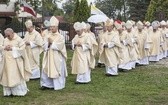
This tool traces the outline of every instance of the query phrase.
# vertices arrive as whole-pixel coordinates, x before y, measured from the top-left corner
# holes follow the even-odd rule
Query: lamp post
[[[125,0],[123,0],[124,11],[123,9],[124,13],[124,19],[126,22],[126,9]]]
[[[44,0],[42,0],[42,23],[44,20]]]
[[[19,4],[19,9],[17,13],[19,19],[20,17],[21,19],[22,33],[21,38],[24,38],[24,26],[25,16],[23,11],[22,10],[22,1],[24,0],[15,0],[15,2],[19,2],[18,3],[17,7]],[[15,6],[15,8],[16,8],[16,7]]]

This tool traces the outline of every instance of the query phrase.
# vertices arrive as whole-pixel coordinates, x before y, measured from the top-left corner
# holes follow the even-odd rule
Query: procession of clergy
[[[72,59],[71,63],[72,71],[71,73],[77,75],[75,83],[80,84],[85,84],[91,82],[91,69],[95,68],[96,61],[95,60],[95,56],[99,56],[98,62],[105,65],[106,76],[114,76],[118,75],[118,68],[126,71],[135,68],[136,64],[143,65],[148,65],[150,61],[157,61],[168,56],[168,22],[163,21],[159,22],[158,21],[148,22],[143,23],[139,20],[136,24],[134,21],[129,20],[125,23],[118,20],[108,19],[103,26],[103,30],[99,33],[97,37],[90,30],[91,26],[87,23],[82,22],[78,22],[74,23],[74,28],[77,34],[75,36],[72,41],[72,49],[74,50]],[[33,24],[31,20],[27,20],[25,23],[27,30],[24,39],[20,38],[11,28],[7,28],[4,32],[5,39],[1,34],[0,37],[0,83],[3,87],[3,96],[25,96],[29,90],[28,89],[26,83],[30,79],[35,79],[40,78],[41,89],[50,89],[59,90],[64,88],[66,80],[67,74],[67,70],[66,65],[67,55],[64,36],[59,33],[58,30],[59,21],[53,15],[50,20],[46,22],[46,27],[48,24],[48,28],[41,33],[37,32],[34,28]],[[40,70],[40,55],[43,51],[42,70]]]

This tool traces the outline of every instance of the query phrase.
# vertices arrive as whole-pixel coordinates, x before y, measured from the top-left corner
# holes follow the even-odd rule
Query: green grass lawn
[[[106,77],[104,71],[106,70],[103,68],[96,68],[96,69],[92,71],[92,79],[91,83],[87,84],[82,84],[80,85],[74,84],[76,76],[70,74],[71,70],[70,65],[70,61],[72,57],[72,51],[68,51],[68,68],[69,76],[67,77],[66,88],[60,91],[48,90],[41,90],[39,89],[40,85],[39,80],[32,80],[27,83],[29,90],[30,90],[28,94],[24,97],[3,97],[3,91],[1,86],[0,89],[0,105],[168,105],[168,68],[161,66],[154,66],[153,62],[150,66],[140,66],[133,70],[126,72],[120,72],[118,77]]]

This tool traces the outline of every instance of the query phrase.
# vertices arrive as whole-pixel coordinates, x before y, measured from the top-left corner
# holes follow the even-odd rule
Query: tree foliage
[[[57,2],[61,2],[63,0],[26,0],[27,3],[31,4],[33,8],[34,8],[36,12],[43,13],[44,16],[61,15],[63,15],[63,10],[59,8],[58,9]]]
[[[168,7],[167,9],[168,5],[168,0],[151,0],[150,4],[147,11],[146,18],[145,19],[149,21],[157,20],[161,21],[162,20],[167,20],[168,16]]]
[[[35,11],[37,11],[40,6],[41,6],[42,2],[39,0],[29,0],[28,2],[32,5]]]
[[[79,12],[80,6],[79,8],[80,4],[79,0],[76,0],[75,2],[74,15],[73,19],[74,17],[73,21],[77,21],[79,16]]]
[[[79,22],[86,21],[87,21],[87,20],[90,16],[90,6],[88,6],[88,4],[87,0],[80,0],[82,1],[76,0],[75,4],[74,13],[74,22],[79,21]]]
[[[58,7],[55,0],[43,0],[42,2],[43,8],[42,6],[43,14],[44,16],[48,16],[57,15],[63,15],[63,10],[59,8]]]
[[[0,0],[0,3],[5,3],[7,4],[11,1],[9,0]]]
[[[99,9],[103,11],[107,16],[111,18],[125,20],[130,19],[139,20],[143,20],[145,17],[146,11],[149,4],[150,0],[97,0],[96,5]]]
[[[122,20],[124,18],[124,14],[123,13],[124,9],[127,9],[125,8],[124,7],[125,0],[97,0],[96,3],[96,7],[98,8],[105,13],[108,17],[113,18],[118,18],[118,15]]]
[[[150,3],[150,0],[128,0],[127,3],[127,4],[129,7],[129,11],[128,12],[130,16],[129,19],[131,19],[137,21],[139,20],[144,21],[145,19],[145,14],[147,13],[147,9]]]
[[[64,17],[68,22],[73,22],[74,11],[75,5],[75,1],[73,0],[69,0],[63,4],[63,8],[64,12],[65,12]]]

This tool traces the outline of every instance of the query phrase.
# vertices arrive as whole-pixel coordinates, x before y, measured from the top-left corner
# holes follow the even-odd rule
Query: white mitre
[[[83,27],[82,23],[78,22],[75,22],[73,26],[76,31],[84,29],[83,28]]]
[[[58,26],[59,24],[59,20],[54,16],[53,15],[50,19],[50,26]]]
[[[31,20],[27,20],[25,23],[26,28],[29,28],[33,26],[33,24]]]

